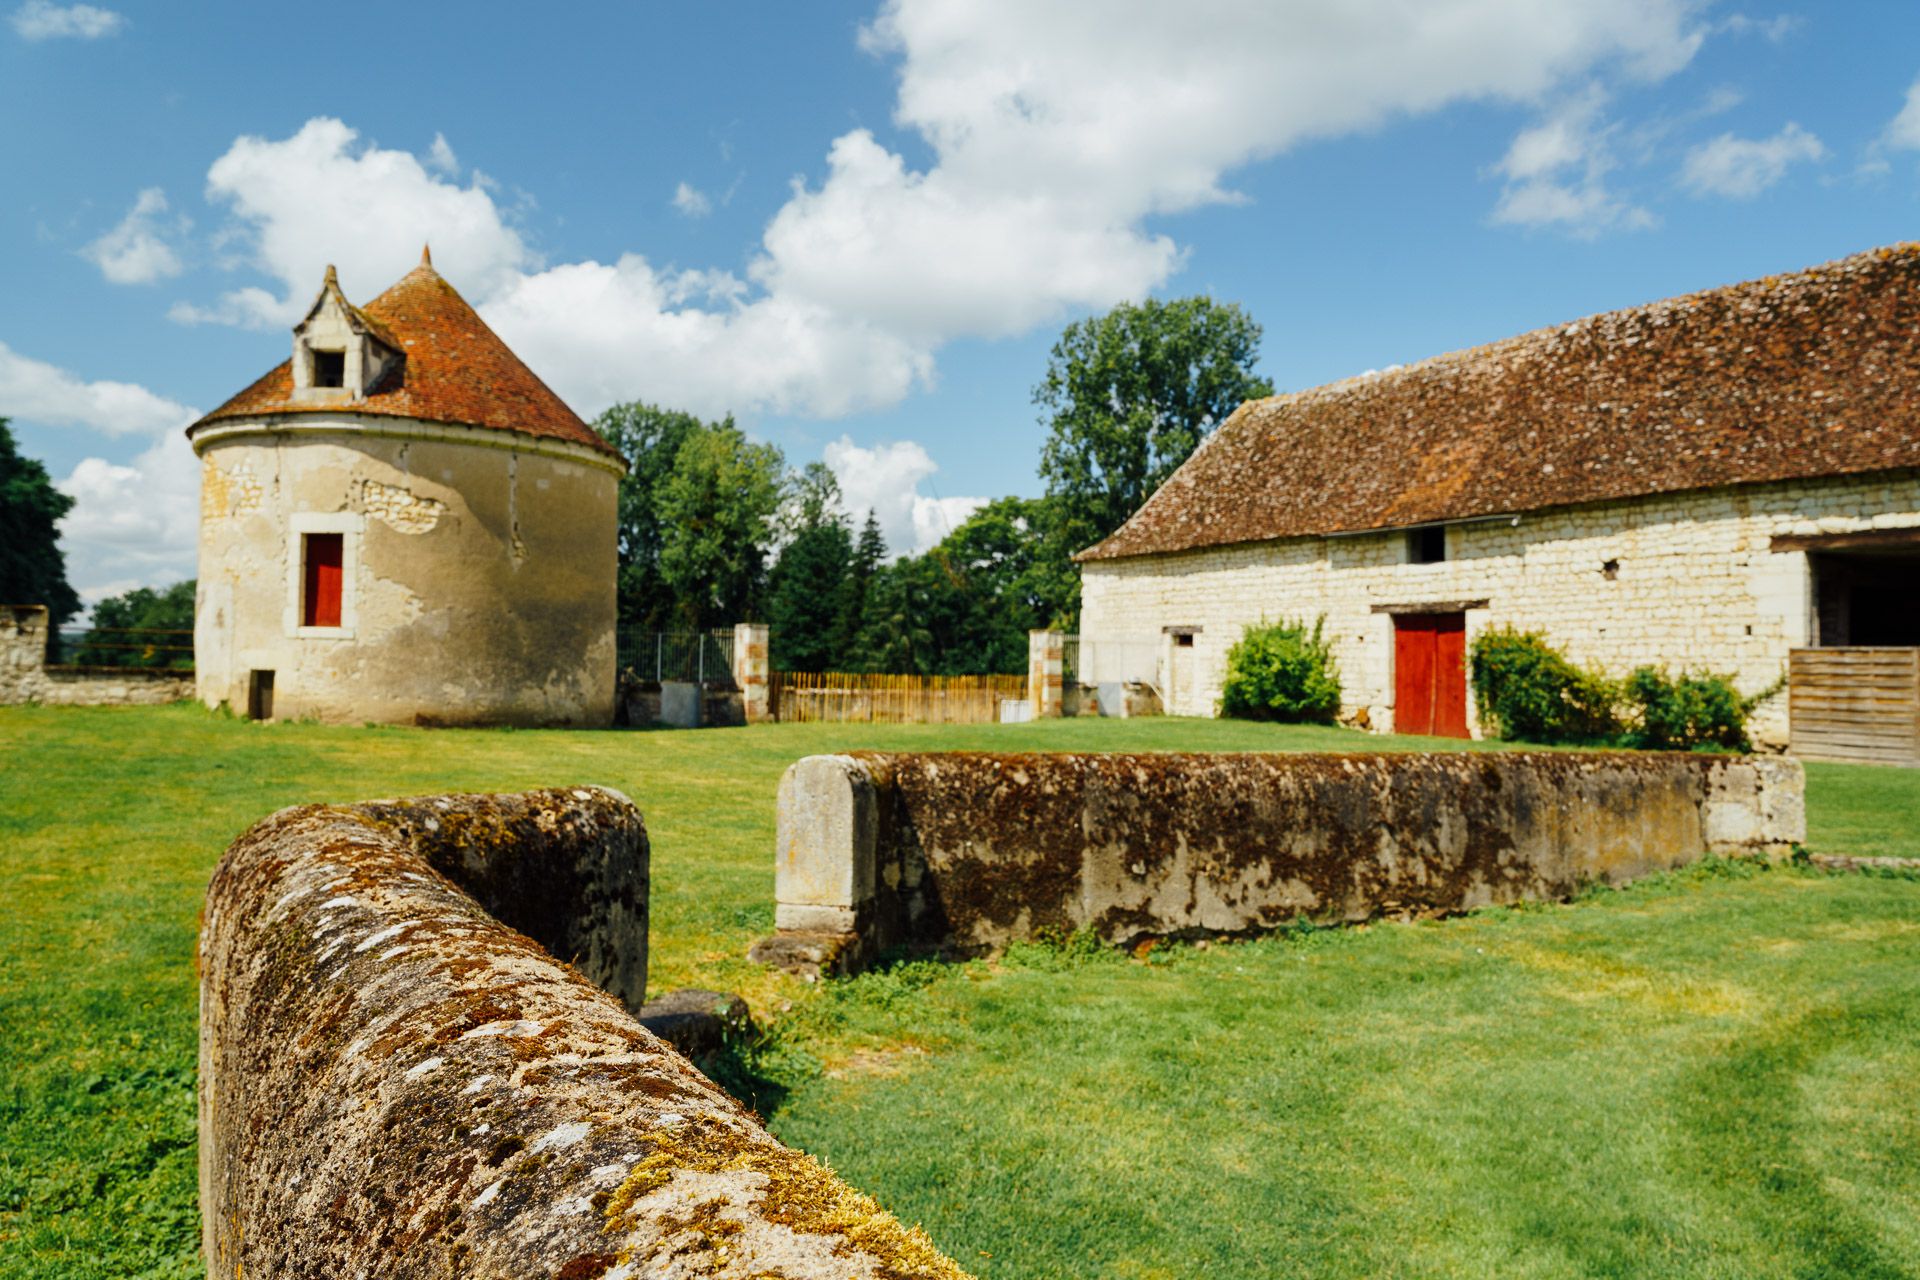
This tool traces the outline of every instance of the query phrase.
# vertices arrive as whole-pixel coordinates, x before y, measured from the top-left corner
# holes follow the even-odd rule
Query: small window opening
[[[344,537],[339,533],[306,534],[303,540],[303,578],[302,625],[309,627],[341,627],[342,576]]]
[[[345,351],[314,350],[312,354],[313,370],[312,386],[322,388],[340,388],[345,386]]]
[[[1446,560],[1446,530],[1442,525],[1409,530],[1407,534],[1407,558],[1409,563],[1420,564],[1438,563]]]
[[[247,715],[249,719],[257,721],[271,720],[273,715],[273,697],[275,672],[271,670],[254,670],[249,673],[247,697]]]
[[[1174,640],[1176,647],[1192,647],[1194,643],[1194,637],[1192,633],[1183,633],[1175,633]]]
[[[1604,579],[1611,581],[1617,580],[1620,562],[1616,559],[1609,559],[1604,562],[1601,568],[1601,573]]]

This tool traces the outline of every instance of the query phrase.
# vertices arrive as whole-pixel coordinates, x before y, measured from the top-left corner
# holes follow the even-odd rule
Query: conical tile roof
[[[616,452],[508,348],[424,255],[421,264],[359,311],[374,323],[378,337],[397,345],[406,357],[399,368],[386,374],[363,399],[327,405],[295,400],[290,360],[282,363],[189,428],[190,433],[203,425],[231,419],[349,412],[505,430],[584,445],[617,456]]]

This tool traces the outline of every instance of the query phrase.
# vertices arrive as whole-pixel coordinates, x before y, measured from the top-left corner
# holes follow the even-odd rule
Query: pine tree
[[[841,650],[849,656],[848,667],[857,670],[878,670],[864,642],[867,633],[874,580],[885,559],[887,548],[874,511],[869,508],[854,551],[847,579],[840,631]]]

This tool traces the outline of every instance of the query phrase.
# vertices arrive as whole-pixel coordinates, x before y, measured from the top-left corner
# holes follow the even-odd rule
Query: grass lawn
[[[1121,957],[1024,947],[999,964],[908,965],[818,991],[746,964],[744,947],[771,927],[772,789],[796,756],[834,749],[1368,749],[1405,744],[1339,731],[1164,720],[967,728],[809,725],[686,733],[461,732],[251,725],[176,706],[148,711],[0,708],[0,846],[7,874],[0,923],[0,1275],[66,1277],[199,1274],[194,1187],[194,928],[204,882],[225,843],[256,818],[291,802],[593,782],[619,786],[645,809],[654,846],[653,985],[742,989],[776,1031],[752,1063],[756,1098],[780,1136],[820,1154],[983,1276],[1400,1275],[1920,1276],[1920,1118],[1910,1088],[1920,1069],[1920,881],[1714,865],[1579,903]],[[1810,766],[1810,843],[1819,851],[1920,855],[1920,771]]]

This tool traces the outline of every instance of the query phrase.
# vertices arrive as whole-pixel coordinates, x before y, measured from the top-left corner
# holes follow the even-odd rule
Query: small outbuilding
[[[1820,668],[1820,651],[1843,648],[1865,656],[1827,664],[1900,663],[1874,653],[1920,645],[1920,245],[1904,244],[1783,275],[1624,310],[1241,407],[1120,530],[1082,554],[1081,666],[1135,665],[1082,678],[1153,680],[1173,714],[1214,714],[1231,644],[1260,619],[1325,617],[1343,679],[1346,719],[1384,729],[1465,737],[1480,731],[1467,690],[1466,654],[1480,630],[1506,625],[1543,632],[1574,659],[1622,674],[1643,663],[1728,673],[1750,694],[1795,671]],[[1787,741],[1789,698],[1763,703],[1752,727],[1762,741]],[[1861,734],[1914,735],[1912,708],[1889,704],[1884,728],[1838,708]]]
[[[618,454],[516,357],[424,255],[419,266],[363,308],[348,302],[330,266],[318,297],[293,333],[291,358],[187,429],[203,469],[195,653],[199,698],[255,717],[422,724],[609,725],[614,706],[617,489],[627,466]]]

